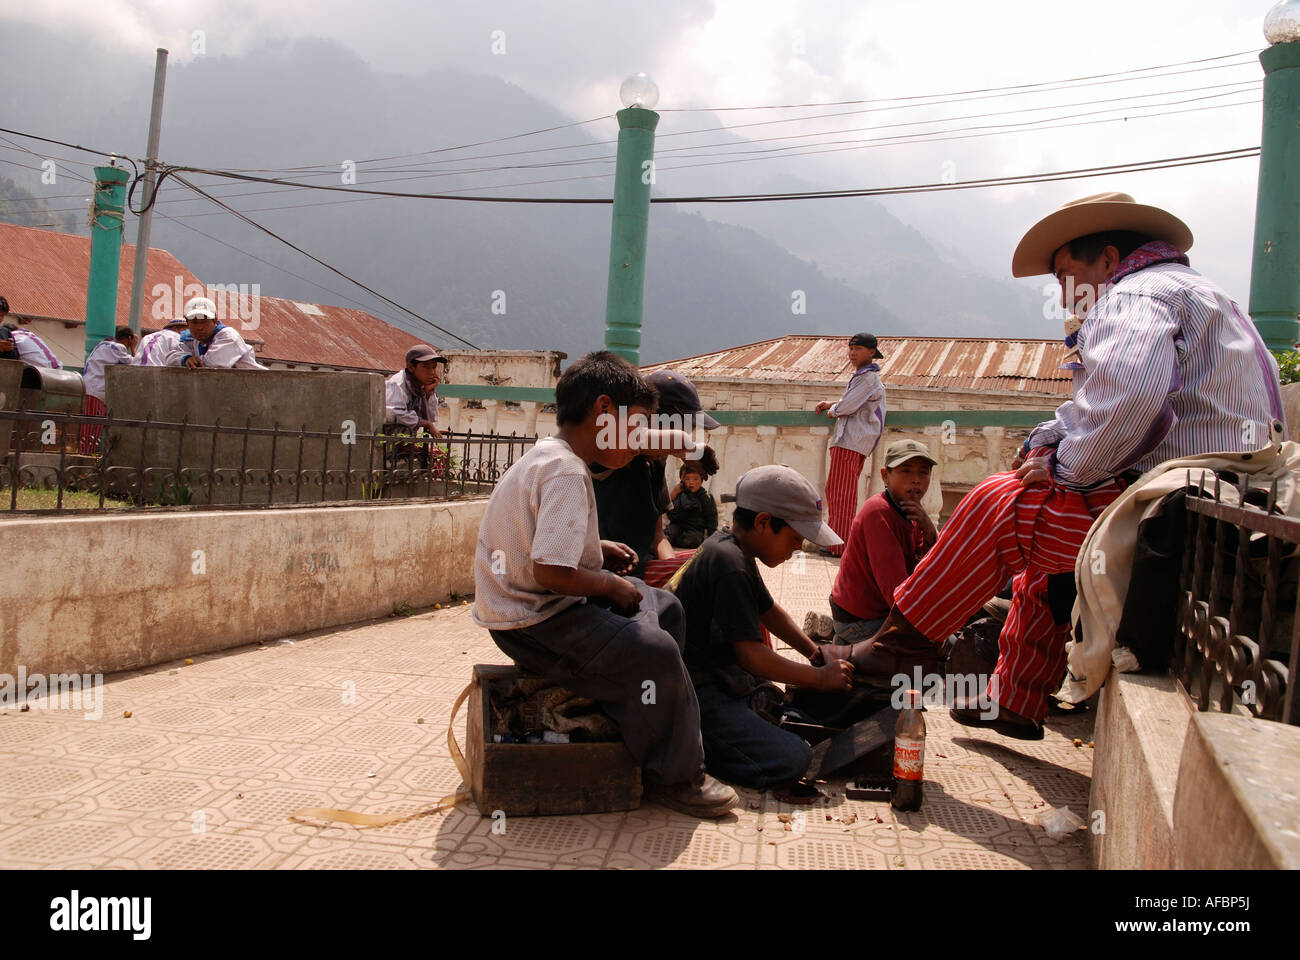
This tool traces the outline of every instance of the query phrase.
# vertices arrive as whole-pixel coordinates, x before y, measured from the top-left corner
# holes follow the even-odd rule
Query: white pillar
[[[816,452],[815,459],[817,465],[818,473],[813,482],[818,490],[824,492],[828,471],[828,450],[831,430],[826,426],[811,426],[808,431],[813,438],[813,447]]]
[[[708,479],[705,486],[709,493],[717,499],[721,492],[720,488],[723,482],[722,478],[726,472],[725,452],[729,436],[734,432],[734,428],[726,426],[721,426],[708,433],[708,445],[712,448],[719,463],[719,472],[712,477]],[[731,485],[734,486],[734,480]]]
[[[933,522],[937,525],[942,512],[943,502],[942,486],[943,468],[947,461],[950,444],[942,442],[950,437],[953,444],[957,438],[955,427],[946,428],[943,424],[924,427],[925,442],[932,455],[938,462],[933,469],[929,489],[922,499],[922,503]]]
[[[864,470],[865,475],[860,484],[860,502],[882,491],[884,487],[880,476],[880,472],[884,462],[884,453],[889,441],[883,432],[875,447]]]
[[[539,405],[537,401],[521,401],[521,406],[523,410],[525,419],[524,428],[525,435],[530,436],[535,436],[537,432],[537,421]]]
[[[776,463],[775,452],[776,440],[780,433],[781,427],[769,425],[760,425],[756,427],[756,431],[762,442],[765,453],[765,463],[770,464]]]
[[[1003,463],[1001,451],[1006,428],[999,426],[986,426],[982,428],[986,443],[987,471],[989,475],[1003,471]]]
[[[496,428],[499,409],[499,402],[494,399],[486,399],[482,401],[486,414],[486,422],[485,433],[492,434],[496,432]]]
[[[462,398],[458,397],[448,397],[446,398],[440,398],[447,404],[449,411],[449,429],[454,432],[459,432]]]

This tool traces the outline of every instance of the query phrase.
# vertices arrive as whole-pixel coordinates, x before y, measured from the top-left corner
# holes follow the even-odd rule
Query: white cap
[[[186,320],[203,318],[217,320],[216,304],[212,300],[206,297],[197,297],[188,301],[185,305],[184,314]]]

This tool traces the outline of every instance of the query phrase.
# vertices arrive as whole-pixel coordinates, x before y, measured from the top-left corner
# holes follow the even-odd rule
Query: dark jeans
[[[545,621],[522,629],[489,631],[498,647],[526,671],[549,679],[576,694],[596,700],[618,724],[625,743],[650,781],[671,784],[692,779],[704,762],[699,710],[694,688],[681,657],[685,623],[681,605],[673,595],[630,578],[644,594],[638,614],[629,619],[590,602],[576,604]]]
[[[706,683],[697,688],[706,766],[710,774],[727,782],[760,790],[799,779],[807,770],[812,760],[812,748],[799,737],[768,722],[753,711],[746,698],[733,698],[714,683]]]
[[[679,549],[698,548],[709,535],[702,529],[685,527],[671,522],[664,527],[664,535],[671,545]]]

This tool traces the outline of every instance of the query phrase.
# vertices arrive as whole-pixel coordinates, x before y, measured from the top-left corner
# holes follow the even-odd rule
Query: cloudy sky
[[[629,72],[647,71],[660,85],[660,194],[691,195],[729,183],[742,190],[773,175],[797,176],[826,188],[878,187],[1055,171],[1256,146],[1260,135],[1258,50],[1264,45],[1261,24],[1272,0],[1185,0],[1177,4],[1129,0],[1091,0],[1086,4],[894,0],[783,2],[775,0],[482,0],[475,4],[382,0],[270,0],[42,1],[0,0],[0,17],[39,24],[151,61],[154,47],[167,46],[174,60],[190,60],[198,30],[204,55],[239,54],[301,37],[325,37],[345,45],[378,70],[409,75],[449,67],[497,76],[554,105],[575,121],[604,116],[616,109],[618,84]],[[888,209],[994,275],[1008,276],[1011,251],[1025,227],[1063,201],[1102,190],[1123,190],[1182,215],[1197,235],[1192,264],[1220,280],[1239,301],[1247,298],[1257,162],[1239,160],[1172,170],[1072,181],[890,198]],[[1176,65],[1149,77],[997,95],[934,96]],[[669,153],[672,147],[727,141],[722,168],[693,166]],[[737,137],[765,140],[763,147],[802,145],[795,155],[736,162]],[[698,109],[871,101],[871,103],[702,113]],[[925,142],[864,144],[882,137],[925,133]],[[718,118],[734,129],[684,137],[683,132],[715,126]],[[612,120],[590,130],[608,137]]]

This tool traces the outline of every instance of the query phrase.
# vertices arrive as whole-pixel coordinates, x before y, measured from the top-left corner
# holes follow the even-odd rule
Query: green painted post
[[[86,357],[102,340],[112,338],[115,332],[120,256],[123,232],[127,171],[117,167],[96,167],[92,213],[90,265],[85,315],[86,326],[85,349]]]
[[[649,108],[629,107],[616,113],[620,128],[618,140],[607,295],[605,346],[639,367],[649,204],[653,174],[654,133],[660,115]]]
[[[1249,308],[1253,320],[1270,350],[1290,350],[1300,338],[1300,240],[1300,166],[1300,42],[1270,39],[1272,44],[1259,55],[1265,74],[1263,89],[1263,122]]]

